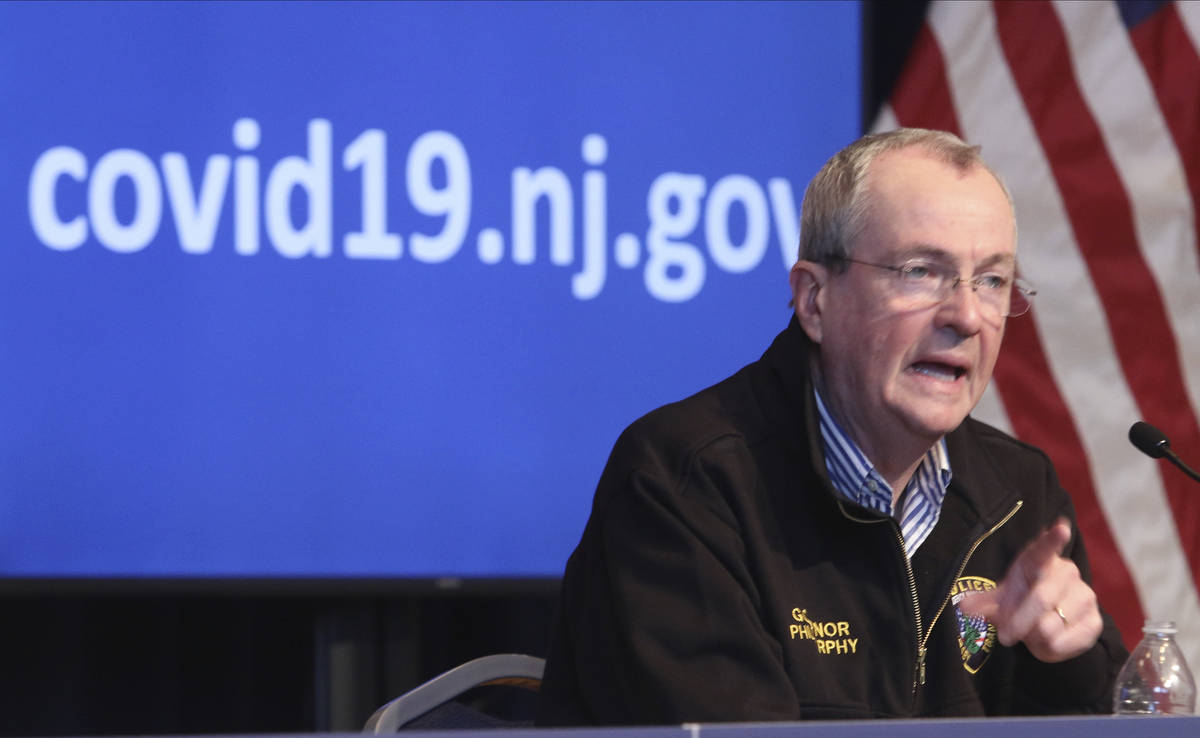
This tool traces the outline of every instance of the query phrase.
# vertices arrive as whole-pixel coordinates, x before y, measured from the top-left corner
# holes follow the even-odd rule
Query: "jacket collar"
[[[786,400],[785,407],[767,409],[771,413],[779,413],[775,420],[807,443],[808,463],[830,495],[836,494],[826,472],[820,439],[819,418],[813,397],[813,388],[810,367],[813,345],[793,314],[787,326],[775,339],[763,356],[782,387]],[[1019,491],[1011,489],[1001,482],[1006,476],[987,452],[979,437],[980,423],[968,417],[961,425],[945,437],[948,455],[954,475],[947,493],[960,496],[977,518],[989,525],[999,520],[1008,512],[1019,497]]]
[[[964,499],[975,514],[989,527],[1004,517],[1021,496],[1021,492],[1004,483],[1009,476],[987,451],[987,445],[980,439],[980,431],[985,425],[969,417],[963,423],[946,437],[948,452],[955,472],[948,493],[956,493]]]
[[[810,363],[813,345],[793,314],[786,328],[775,339],[764,356],[782,387],[787,401],[785,406],[776,410],[786,416],[777,418],[781,424],[799,437],[807,440],[809,464],[833,494],[833,488],[826,471],[820,439],[819,414],[814,401]]]

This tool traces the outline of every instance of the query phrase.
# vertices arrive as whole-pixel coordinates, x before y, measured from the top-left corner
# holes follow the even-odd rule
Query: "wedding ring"
[[[1069,627],[1069,621],[1064,612],[1061,606],[1057,606],[1059,607],[1055,607],[1055,612],[1061,620],[1064,627],[1065,628]]]

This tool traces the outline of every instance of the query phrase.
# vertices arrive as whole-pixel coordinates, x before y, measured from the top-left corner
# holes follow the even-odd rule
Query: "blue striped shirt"
[[[847,500],[898,519],[907,554],[910,558],[932,531],[939,517],[951,475],[945,440],[941,439],[926,454],[908,483],[899,515],[893,507],[893,491],[856,444],[840,427],[828,411],[819,392],[814,389],[819,412],[825,464],[834,488]]]

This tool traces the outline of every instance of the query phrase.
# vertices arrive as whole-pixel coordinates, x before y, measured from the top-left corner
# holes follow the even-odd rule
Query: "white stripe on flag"
[[[996,35],[995,18],[989,3],[934,3],[928,20],[945,58],[953,99],[966,139],[984,146],[984,155],[1006,181],[1012,191],[1018,215],[1023,269],[1039,287],[1038,306],[1034,313],[1054,379],[1071,412],[1087,455],[1098,497],[1121,554],[1129,568],[1145,611],[1150,614],[1172,614],[1182,627],[1180,640],[1193,664],[1200,662],[1200,606],[1188,563],[1184,558],[1157,468],[1139,456],[1125,440],[1124,430],[1139,411],[1125,382],[1104,318],[1103,308],[1076,243],[1060,193]]]
[[[1176,6],[1186,32],[1193,47],[1200,49],[1200,2],[1190,1],[1188,2],[1177,2]]]
[[[882,106],[871,129],[871,132],[880,132],[892,130],[899,127],[899,122],[891,105],[889,103]]]
[[[1200,345],[1200,265],[1197,260],[1193,207],[1182,163],[1152,87],[1114,3],[1088,4],[1058,1],[1054,6],[1063,22],[1080,86],[1097,122],[1133,207],[1135,227],[1143,256],[1157,283],[1180,351],[1179,357],[1193,414],[1200,412],[1200,362],[1187,360]]]

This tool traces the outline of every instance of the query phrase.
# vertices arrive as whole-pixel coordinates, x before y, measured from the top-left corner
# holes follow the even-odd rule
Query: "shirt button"
[[[867,487],[871,492],[875,492],[878,488],[876,482],[872,479],[867,479]]]

